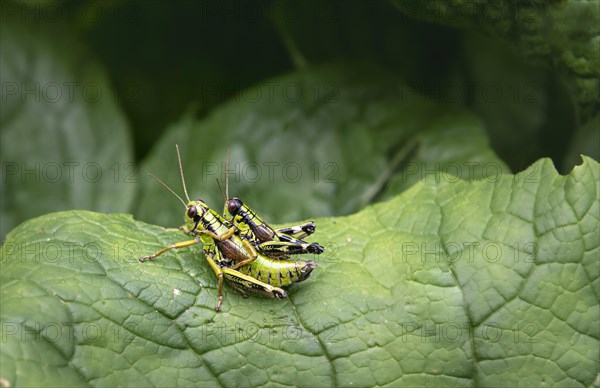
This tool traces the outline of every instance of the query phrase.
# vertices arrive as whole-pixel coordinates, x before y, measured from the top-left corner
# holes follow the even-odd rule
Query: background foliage
[[[591,386],[598,383],[598,163],[600,156],[600,6],[598,1],[301,1],[224,1],[83,1],[6,1],[1,3],[0,68],[3,107],[0,113],[0,237],[2,241],[2,335],[15,324],[41,334],[45,341],[14,341],[3,347],[0,385],[13,381],[111,385],[128,381],[165,385],[164,376],[181,384],[287,384],[290,378],[323,385],[425,384],[490,385],[502,381]],[[141,268],[133,259],[173,240],[182,221],[182,205],[144,173],[153,172],[181,193],[174,143],[180,145],[190,194],[218,208],[223,201],[214,181],[223,174],[227,148],[232,154],[231,192],[243,198],[273,224],[316,217],[338,261],[324,260],[311,278],[276,311],[271,301],[226,293],[231,312],[213,316],[214,280],[198,262],[199,248]],[[518,325],[525,321],[546,329],[530,341],[509,341],[493,345],[479,337],[464,341],[423,341],[416,331],[406,346],[403,322],[464,322],[480,328],[498,321],[518,334],[536,335]],[[473,241],[505,247],[500,263],[445,263],[450,252],[436,252],[434,261],[399,263],[407,243]],[[194,343],[216,324],[241,325],[251,321],[273,332],[300,327],[312,341],[259,343],[250,335]],[[128,334],[125,341],[51,341],[34,324],[54,321]],[[40,262],[57,243],[78,246],[68,262]],[[272,357],[258,360],[247,355],[261,345]],[[514,259],[507,252],[535,257],[537,265]],[[105,215],[83,211],[43,214],[70,209],[134,215]],[[329,294],[336,310],[320,299]],[[235,373],[248,364],[247,374]]]
[[[541,157],[550,157],[563,174],[580,161],[580,153],[599,158],[599,14],[597,1],[529,2],[384,2],[289,2],[285,1],[245,2],[46,2],[3,3],[2,50],[3,109],[1,118],[2,184],[1,237],[21,221],[50,211],[76,208],[103,211],[128,211],[147,221],[175,224],[172,208],[147,210],[147,193],[161,190],[144,175],[150,170],[174,184],[173,141],[192,141],[184,153],[193,191],[213,201],[219,197],[213,179],[201,169],[211,162],[222,164],[225,147],[239,150],[233,156],[242,164],[275,162],[290,150],[287,160],[303,160],[303,178],[277,198],[296,192],[273,212],[272,196],[263,196],[276,181],[264,178],[235,188],[239,195],[251,195],[250,199],[275,222],[312,216],[346,214],[409,187],[418,177],[407,178],[406,162],[462,163],[489,152],[485,137],[501,161],[498,167],[518,172]],[[448,135],[448,126],[461,127],[467,110],[471,112],[470,127],[480,127],[470,143]],[[448,116],[440,131],[446,138],[434,134],[441,148],[436,148],[420,137],[433,125],[428,118]],[[445,113],[423,112],[435,101],[445,106]],[[322,182],[334,163],[336,186]],[[259,118],[260,124],[243,120],[246,116],[270,115]],[[186,138],[170,137],[177,129],[189,132]],[[446,142],[450,138],[466,149],[454,149]],[[361,108],[369,102],[360,118],[350,110]],[[480,164],[499,161],[485,156]],[[327,64],[329,70],[315,70]]]

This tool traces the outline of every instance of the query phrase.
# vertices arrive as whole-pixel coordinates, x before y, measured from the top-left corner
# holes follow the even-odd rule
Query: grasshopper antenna
[[[221,188],[220,182],[218,178],[216,178],[216,181],[220,191],[223,196],[226,202],[228,199],[226,195],[223,191],[222,186]]]
[[[226,182],[226,190],[225,192],[226,196],[226,200],[230,199],[229,198],[228,191],[228,185],[229,187],[228,180],[229,165],[230,157],[230,151],[229,147],[227,151],[226,168],[225,174]]]
[[[176,143],[176,148],[178,159],[180,169],[180,173],[183,186],[186,197],[189,203],[190,201],[189,196],[187,190],[183,172],[181,159],[179,149],[177,144]]]
[[[183,203],[184,207],[187,207],[186,203],[185,203],[181,197],[177,194],[167,185],[161,180],[152,174],[150,173],[148,173],[149,176],[157,181],[162,185],[169,191],[174,195]]]

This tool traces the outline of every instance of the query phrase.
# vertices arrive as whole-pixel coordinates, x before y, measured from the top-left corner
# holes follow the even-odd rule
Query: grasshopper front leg
[[[192,235],[192,231],[188,229],[186,225],[184,224],[177,228],[182,231],[187,235]]]
[[[148,260],[151,260],[172,249],[178,249],[187,247],[200,243],[200,240],[197,236],[195,239],[179,242],[173,244],[160,250],[155,253],[151,255],[140,257],[139,260],[142,263]]]
[[[215,256],[219,263],[222,259],[221,255],[214,245],[212,245],[212,248],[208,247],[205,247],[205,255],[206,259],[217,277],[218,281],[218,301],[214,311],[220,312],[223,300],[223,295],[222,291],[223,279],[224,274],[222,269],[215,261]]]
[[[209,236],[215,240],[218,241],[223,241],[228,239],[232,236],[233,236],[236,230],[233,226],[224,233],[220,235],[217,234],[209,230],[205,229],[197,231],[195,232],[197,233],[204,234]]]

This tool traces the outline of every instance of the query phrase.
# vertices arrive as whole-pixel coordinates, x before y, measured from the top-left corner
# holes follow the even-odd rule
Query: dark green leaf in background
[[[167,1],[128,1],[100,4],[105,16],[97,19],[97,23],[86,30],[85,36],[90,45],[103,59],[122,95],[121,102],[124,110],[130,118],[135,139],[136,156],[140,159],[144,157],[168,125],[179,118],[193,100],[197,106],[200,114],[205,114],[220,103],[242,90],[261,80],[289,69],[291,63],[265,8],[271,3],[262,1],[249,2],[234,0],[204,1],[171,0]],[[93,1],[88,7],[93,11],[97,6]]]
[[[318,267],[308,280],[294,287],[287,298],[280,301],[255,297],[245,299],[227,287],[223,313],[214,313],[216,280],[197,247],[167,254],[141,265],[136,258],[187,237],[181,232],[139,222],[126,215],[108,215],[79,211],[55,213],[28,221],[11,232],[2,248],[1,297],[2,340],[0,374],[9,385],[130,385],[290,385],[309,386],[440,385],[469,386],[528,385],[593,386],[598,376],[599,342],[598,317],[600,174],[599,164],[587,158],[567,176],[558,175],[549,160],[541,160],[519,175],[505,175],[494,181],[421,183],[389,201],[371,206],[352,216],[320,219],[314,239],[326,244],[329,250],[317,259]]]
[[[600,35],[600,8],[597,1],[586,1],[572,0],[551,2],[519,1],[504,0],[492,2],[486,0],[462,1],[434,1],[418,2],[398,0],[390,0],[400,11],[415,18],[431,22],[476,30],[488,35],[502,38],[512,43],[524,56],[537,63],[553,63],[567,79],[579,108],[583,124],[593,117],[600,107],[600,50],[597,39]]]
[[[230,194],[239,196],[273,223],[318,216],[346,214],[357,210],[378,198],[395,195],[428,175],[434,180],[437,170],[467,180],[507,172],[507,168],[488,147],[482,123],[463,109],[436,104],[415,92],[391,74],[376,66],[365,64],[334,64],[308,69],[262,82],[242,92],[203,120],[197,121],[189,114],[168,131],[141,169],[164,178],[177,191],[182,193],[174,144],[180,145],[190,195],[207,200],[213,208],[221,209],[223,200],[218,191],[215,178],[223,182],[227,149],[231,148]],[[163,225],[179,226],[183,219],[181,204],[157,183],[147,178],[143,182],[135,214],[141,219]]]
[[[101,67],[89,57],[89,53],[73,35],[71,30],[55,25],[21,23],[19,19],[2,22],[0,38],[0,76],[2,80],[2,108],[0,118],[0,146],[2,161],[0,191],[1,203],[0,240],[13,227],[25,220],[52,211],[68,209],[86,209],[108,212],[127,211],[130,207],[137,179],[127,124],[115,100],[116,96]]]
[[[600,6],[597,0],[545,2],[504,0],[500,1],[433,1],[417,2],[398,0],[389,1],[406,16],[431,23],[463,28],[463,60],[466,65],[466,79],[453,80],[460,85],[473,85],[475,98],[468,102],[487,124],[492,143],[500,156],[513,168],[521,169],[531,160],[541,155],[553,157],[562,172],[568,172],[583,151],[574,154],[570,149],[581,143],[568,144],[564,138],[593,140],[596,134],[590,136],[589,127],[597,121],[600,104]],[[600,155],[600,142],[586,141],[586,154],[598,159]],[[441,87],[452,88],[452,83]]]

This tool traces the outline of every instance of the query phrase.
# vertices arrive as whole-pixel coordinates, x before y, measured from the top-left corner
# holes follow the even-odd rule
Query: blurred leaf
[[[167,2],[155,1],[122,1],[113,12],[104,0],[99,6],[93,0],[91,9],[98,7],[104,11],[104,17],[85,33],[91,48],[101,56],[121,94],[120,101],[131,122],[136,140],[136,156],[145,156],[167,125],[180,117],[190,103],[195,102],[203,114],[241,90],[260,80],[288,69],[291,65],[284,48],[264,8],[268,2],[254,2],[250,4],[241,0],[202,1],[175,0]]]
[[[588,1],[572,0],[548,2],[503,0],[498,1],[482,0],[466,1],[460,0],[415,2],[400,0],[389,0],[403,13],[421,20],[477,30],[488,35],[508,40],[533,62],[550,64],[556,68],[567,78],[573,97],[580,109],[581,122],[585,123],[594,116],[600,107],[600,8],[596,0]]]
[[[103,71],[89,55],[69,29],[53,24],[23,22],[17,13],[1,24],[0,75],[2,79],[2,110],[0,118],[0,131],[2,162],[0,239],[9,230],[22,221],[51,211],[67,209],[86,209],[109,212],[128,210],[134,193],[135,167],[132,163],[131,147],[127,124],[114,101],[114,95]]]
[[[474,31],[464,31],[441,24],[426,23],[396,11],[389,2],[345,1],[322,2],[315,6],[310,2],[277,1],[273,14],[281,16],[275,21],[293,58],[300,57],[302,62],[314,64],[333,59],[367,58],[391,69],[411,87],[438,102],[469,107],[483,119],[493,148],[513,170],[521,170],[540,157],[550,157],[557,161],[563,160],[567,144],[566,140],[578,126],[570,92],[561,79],[551,72],[549,66],[532,65],[507,41],[498,39],[496,33],[488,37]],[[403,2],[403,6],[411,10],[408,15],[429,11],[432,21],[458,18],[463,14],[444,13],[444,6],[428,8],[428,3]],[[569,171],[572,165],[560,166],[560,171]],[[481,15],[499,20],[500,15]],[[495,3],[485,9],[497,11]],[[469,3],[474,9],[478,5]]]
[[[270,11],[274,22],[293,59],[298,57],[304,62],[312,65],[343,60],[351,61],[366,60],[381,64],[392,70],[408,83],[419,86],[425,91],[435,90],[437,85],[453,74],[459,55],[461,34],[454,29],[446,26],[423,23],[395,11],[392,5],[385,1],[350,1],[336,0],[324,2],[301,2],[290,0],[276,1]]]
[[[255,386],[260,385],[343,386],[497,386],[500,380],[504,385],[592,386],[598,377],[599,348],[599,255],[600,165],[588,157],[567,176],[559,176],[549,160],[541,160],[519,175],[505,175],[495,181],[421,183],[388,202],[371,206],[349,217],[317,219],[319,228],[314,238],[328,246],[311,278],[294,288],[282,301],[242,296],[227,288],[223,313],[214,313],[216,280],[198,247],[171,252],[143,265],[135,259],[186,237],[183,233],[134,221],[130,216],[74,211],[51,214],[28,221],[11,232],[1,251],[0,308],[2,339],[0,375],[9,386],[63,386],[89,384],[96,386],[181,385]]]
[[[550,78],[547,72],[524,63],[516,51],[503,42],[498,42],[477,34],[464,34],[463,56],[469,75],[469,82],[458,82],[455,88],[468,98],[472,109],[480,115],[486,124],[492,145],[499,155],[511,165],[522,169],[541,156],[552,156],[559,160],[561,155],[552,155],[548,153],[550,147],[543,148],[548,139],[554,140],[565,152],[566,146],[564,141],[575,122],[563,122],[562,118],[568,117],[573,107],[567,102],[558,107],[552,105],[552,99],[557,97],[550,94]],[[560,133],[552,133],[553,129]]]
[[[589,155],[598,160],[600,160],[600,112],[596,117],[587,122],[586,125],[579,128],[572,142],[569,146],[568,152],[562,165],[575,165],[581,154]]]
[[[230,193],[240,197],[271,222],[288,222],[310,217],[349,214],[378,199],[394,195],[437,171],[469,180],[509,171],[489,148],[481,123],[465,110],[434,103],[413,91],[384,69],[371,65],[333,64],[309,69],[265,81],[243,91],[200,122],[188,115],[170,129],[143,164],[142,171],[148,171],[164,179],[178,192],[182,193],[174,146],[180,144],[189,193],[194,197],[200,197],[219,210],[223,199],[216,188],[215,177],[223,182],[227,149],[231,149]],[[135,214],[143,220],[163,225],[177,226],[183,222],[181,204],[154,181],[144,178]],[[391,178],[395,184],[386,187]]]

